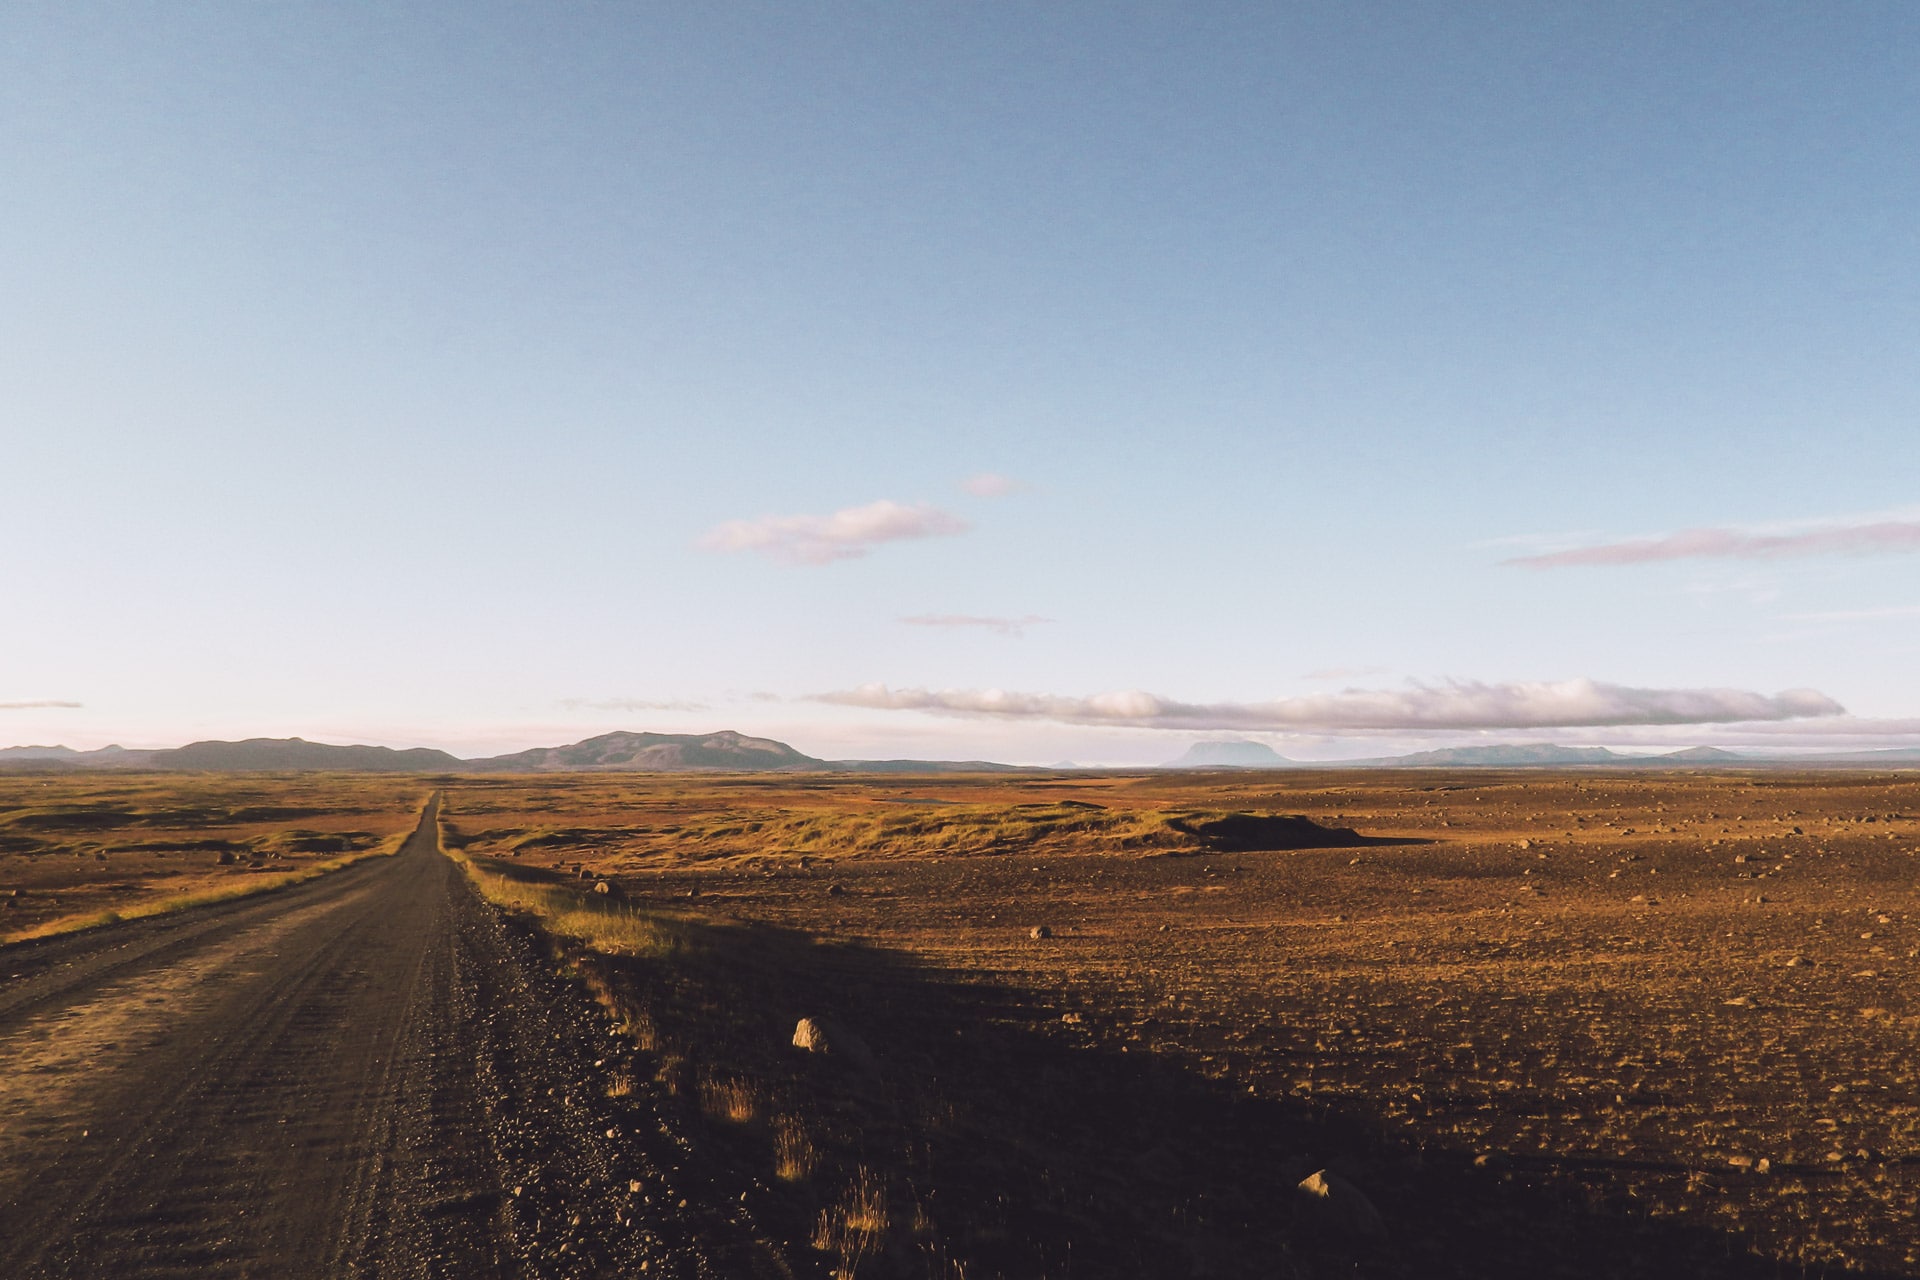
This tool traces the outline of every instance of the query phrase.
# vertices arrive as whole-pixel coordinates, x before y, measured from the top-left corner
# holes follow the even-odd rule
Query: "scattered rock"
[[[1366,1196],[1343,1177],[1325,1168],[1310,1174],[1296,1186],[1303,1199],[1317,1207],[1323,1223],[1340,1234],[1365,1238],[1378,1238],[1385,1235],[1385,1225],[1378,1211]]]
[[[844,886],[838,883],[832,883],[828,885],[826,892],[830,896],[840,896],[844,894],[845,890]]]
[[[237,860],[235,853],[230,850],[224,850],[218,855],[217,864],[223,866],[227,866],[234,865]]]
[[[1785,967],[1792,968],[1810,967],[1811,961],[1803,956],[1796,955],[1792,957],[1785,962]]]
[[[597,895],[617,898],[623,896],[618,886],[608,880],[599,880],[593,886],[593,892]]]
[[[1035,925],[1028,933],[1031,940],[1043,940],[1052,938],[1053,932],[1048,925]]]
[[[871,1070],[875,1064],[871,1050],[857,1037],[840,1025],[811,1017],[803,1017],[797,1022],[792,1041],[793,1046],[808,1052],[842,1059],[860,1070]]]

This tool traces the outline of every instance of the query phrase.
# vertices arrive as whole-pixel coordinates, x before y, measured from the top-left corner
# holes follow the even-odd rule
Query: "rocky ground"
[[[868,1274],[1919,1275],[1920,1108],[1912,1050],[1920,1012],[1911,995],[1920,931],[1914,892],[1920,785],[1896,775],[1474,773],[1301,774],[673,783],[577,779],[563,797],[505,780],[450,791],[450,818],[474,851],[529,874],[607,877],[640,904],[676,915],[690,941],[674,954],[612,959],[597,981],[652,1047],[639,1057],[742,1167],[769,1181],[767,1230]],[[1358,848],[1235,851],[1126,847],[1136,817],[1041,833],[1024,845],[942,837],[943,812],[1066,802],[1131,815],[1204,810],[1302,814],[1379,840]],[[798,1017],[838,1027],[869,1065],[791,1047]],[[879,814],[912,816],[920,843],[871,836]],[[810,1154],[802,1175],[780,1156],[802,1139]],[[836,846],[831,814],[856,821]]]

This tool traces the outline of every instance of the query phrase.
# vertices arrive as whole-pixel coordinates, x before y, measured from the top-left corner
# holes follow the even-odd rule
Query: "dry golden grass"
[[[886,1247],[892,1223],[885,1181],[870,1168],[863,1166],[856,1171],[854,1179],[834,1205],[820,1211],[811,1243],[815,1249],[833,1256],[837,1262],[834,1272],[836,1280],[856,1280],[863,1266],[882,1255]]]
[[[419,779],[346,775],[253,776],[158,774],[20,774],[0,774],[0,945],[175,911],[298,883],[365,858],[394,853],[412,830],[431,789]]]
[[[757,1091],[750,1082],[738,1077],[707,1077],[700,1082],[699,1091],[702,1110],[709,1116],[736,1124],[744,1124],[757,1120],[762,1106]]]
[[[775,1123],[774,1176],[782,1182],[801,1182],[811,1178],[820,1156],[809,1135],[804,1121],[794,1116],[781,1116]]]

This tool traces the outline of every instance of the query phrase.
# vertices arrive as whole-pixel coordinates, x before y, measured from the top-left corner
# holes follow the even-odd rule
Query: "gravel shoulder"
[[[278,893],[0,952],[0,1275],[14,1276],[593,1276],[643,1270],[663,1275],[781,1275],[785,1270],[736,1214],[704,1207],[682,1143],[639,1096],[607,1099],[604,1079],[620,1066],[603,1020],[528,937],[482,904],[437,844],[434,803],[403,850]]]

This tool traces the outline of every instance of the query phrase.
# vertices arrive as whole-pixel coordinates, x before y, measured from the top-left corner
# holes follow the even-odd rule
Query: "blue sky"
[[[765,731],[816,753],[1152,763],[1201,736],[1254,736],[1298,757],[1360,755],[1465,740],[1888,746],[1920,741],[1920,430],[1919,13],[1905,5],[420,5],[57,4],[0,13],[0,600],[0,742],[164,742],[259,733],[497,750],[625,727]]]

